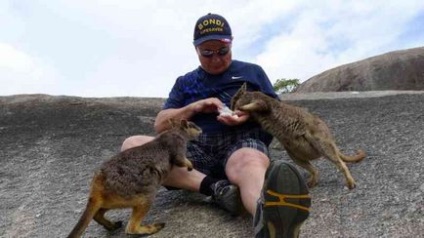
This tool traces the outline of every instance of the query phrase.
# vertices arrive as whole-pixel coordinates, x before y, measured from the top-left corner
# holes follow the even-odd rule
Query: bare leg
[[[127,150],[127,149],[142,145],[154,139],[154,137],[141,135],[135,135],[137,136],[132,136],[125,139],[121,147],[121,151]]]
[[[264,182],[265,173],[269,165],[269,158],[263,153],[257,150],[249,148],[241,148],[232,154],[228,160],[225,170],[230,182],[238,186],[240,190],[242,201],[247,211],[252,215],[254,215],[256,211],[257,201],[259,199]]]
[[[200,188],[200,185],[202,181],[206,176],[206,175],[194,169],[190,171],[187,170],[187,168],[175,167],[173,167],[169,174],[167,179],[164,181],[164,185],[183,189],[196,192],[199,192]]]
[[[187,168],[174,167],[169,174],[167,179],[164,183],[165,186],[170,186],[174,187],[188,190],[198,192],[200,188],[200,184],[206,175],[194,169],[190,171],[187,171]],[[137,135],[128,138],[122,143],[121,151],[137,146],[144,144],[154,139],[154,137],[147,136],[141,135]]]

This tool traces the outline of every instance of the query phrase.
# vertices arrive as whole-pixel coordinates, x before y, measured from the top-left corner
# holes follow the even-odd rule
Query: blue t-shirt
[[[255,64],[233,60],[229,68],[224,73],[217,75],[213,75],[209,74],[200,67],[189,73],[183,76],[178,77],[162,109],[180,108],[199,100],[211,97],[215,97],[221,100],[225,105],[230,106],[232,96],[239,90],[242,85],[246,82],[248,91],[260,91],[274,98],[278,98],[273,89],[272,85],[264,71],[261,67]],[[202,128],[203,133],[213,134],[225,131],[237,130],[243,128],[249,128],[260,127],[257,123],[250,121],[238,126],[228,126],[217,121],[217,113],[198,113],[189,119]]]

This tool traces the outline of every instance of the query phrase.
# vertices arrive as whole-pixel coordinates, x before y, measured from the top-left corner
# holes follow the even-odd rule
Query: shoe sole
[[[272,238],[289,238],[298,237],[300,232],[300,228],[302,224],[309,216],[309,208],[311,204],[311,199],[309,195],[308,189],[302,177],[294,166],[282,161],[274,161],[272,163],[267,171],[265,184],[263,189],[264,195],[263,215],[267,225],[269,236]]]

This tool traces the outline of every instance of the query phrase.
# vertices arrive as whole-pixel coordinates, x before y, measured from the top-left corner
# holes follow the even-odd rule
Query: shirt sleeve
[[[177,79],[169,94],[169,95],[164,104],[162,108],[162,109],[179,108],[183,107],[184,105],[184,93],[182,85],[182,79],[183,77],[182,76],[178,78]]]
[[[262,92],[274,98],[279,99],[279,98],[275,91],[274,90],[273,86],[265,72],[261,66],[257,66],[258,70],[257,69],[258,77],[261,83],[259,85]]]

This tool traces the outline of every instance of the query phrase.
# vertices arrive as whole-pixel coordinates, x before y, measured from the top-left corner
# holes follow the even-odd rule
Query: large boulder
[[[380,55],[337,67],[326,71],[311,78],[301,84],[295,91],[298,92],[327,92],[350,91],[392,90],[424,90],[424,47],[395,51]]]
[[[67,236],[83,212],[93,173],[102,162],[118,152],[123,140],[130,135],[139,134],[154,135],[153,122],[164,100],[151,98],[87,98],[41,95],[19,95],[0,98],[0,238],[54,238]],[[424,115],[420,109],[424,107],[424,92],[401,91],[384,92],[285,94],[282,98],[289,103],[304,107],[327,122],[332,131],[342,152],[352,154],[358,149],[366,150],[368,156],[363,162],[347,165],[358,185],[354,190],[347,190],[343,176],[333,164],[323,158],[313,162],[320,172],[319,184],[310,191],[312,198],[311,215],[302,227],[300,237],[322,238],[345,237],[365,238],[374,237],[424,237],[424,148]],[[165,222],[166,228],[148,238],[253,238],[252,216],[232,217],[224,211],[209,203],[203,195],[186,191],[167,190],[162,187],[144,223]],[[125,237],[124,227],[111,233],[92,220],[83,237],[99,237],[116,238]],[[129,209],[109,211],[106,216],[114,221],[122,221],[126,226],[130,215]],[[270,157],[293,163],[284,150],[270,149]],[[298,168],[303,176],[307,176],[305,170]]]

